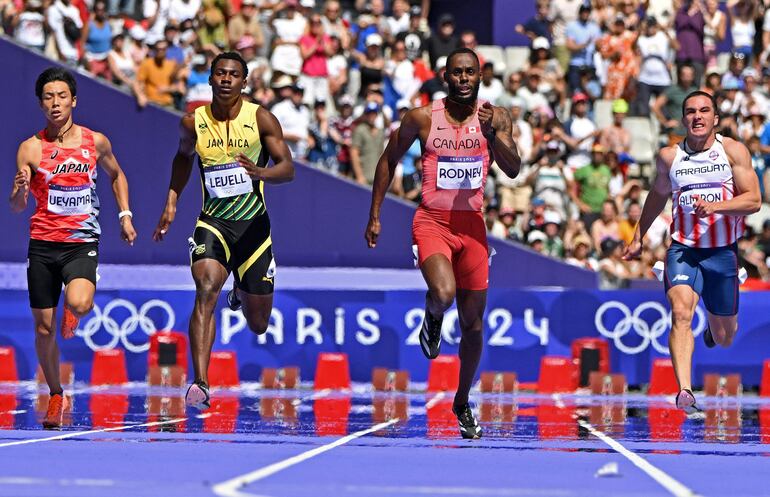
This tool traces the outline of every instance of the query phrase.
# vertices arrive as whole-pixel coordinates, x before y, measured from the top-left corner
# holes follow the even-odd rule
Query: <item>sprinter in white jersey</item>
[[[687,131],[686,139],[678,145],[662,148],[657,159],[657,175],[652,189],[646,200],[632,243],[626,248],[625,259],[637,258],[641,253],[644,235],[671,197],[673,202],[672,241],[667,253],[665,273],[665,289],[672,311],[672,327],[669,339],[669,348],[680,390],[676,400],[676,406],[689,412],[698,411],[691,388],[691,367],[694,339],[691,325],[699,297],[703,298],[708,315],[708,329],[703,333],[707,347],[730,346],[737,331],[738,289],[737,239],[742,236],[744,217],[759,210],[761,202],[758,180],[751,163],[750,152],[741,142],[714,133],[718,118],[714,98],[701,90],[689,94],[682,104],[683,123]]]

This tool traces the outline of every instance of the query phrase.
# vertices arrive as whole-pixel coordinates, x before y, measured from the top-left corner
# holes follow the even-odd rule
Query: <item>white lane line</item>
[[[625,457],[633,464],[644,472],[676,497],[696,497],[699,495],[693,491],[637,454],[627,449],[617,441],[596,429],[590,424],[582,420],[578,420],[579,425],[611,447],[611,448]]]
[[[65,439],[98,433],[106,432],[127,430],[130,429],[180,423],[189,419],[185,417],[162,421],[139,424],[134,424],[93,430],[73,432],[69,432],[59,435],[49,437],[34,439],[28,439],[11,442],[0,443],[0,448],[34,443]]]
[[[319,399],[324,398],[328,396],[332,393],[332,389],[323,389],[318,391],[311,395],[298,398],[292,400],[292,405],[298,406],[305,402]]]
[[[113,480],[101,479],[85,479],[81,478],[71,479],[57,479],[59,480],[50,479],[21,477],[0,477],[0,485],[35,485],[58,486],[78,486],[99,487],[114,486],[115,482]]]
[[[240,491],[240,488],[262,479],[328,451],[361,437],[382,430],[400,421],[397,417],[395,419],[375,425],[367,429],[359,431],[338,439],[328,444],[313,449],[234,478],[217,484],[212,487],[213,492],[220,497],[254,497],[254,494],[245,493]]]
[[[525,488],[502,489],[467,487],[433,486],[371,486],[349,485],[344,488],[348,492],[359,494],[364,493],[369,494],[376,493],[381,494],[412,495],[416,494],[425,495],[439,495],[443,496],[452,495],[466,496],[527,497],[566,497],[575,496],[574,492],[556,489],[552,490],[547,489]]]
[[[442,391],[440,391],[425,404],[425,406],[426,410],[431,408],[433,407],[446,396],[446,392]]]

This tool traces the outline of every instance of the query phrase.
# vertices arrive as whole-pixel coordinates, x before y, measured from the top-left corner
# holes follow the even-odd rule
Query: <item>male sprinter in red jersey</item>
[[[673,221],[671,227],[672,243],[667,253],[665,269],[665,288],[672,312],[672,327],[669,339],[669,348],[680,390],[676,399],[676,406],[690,413],[698,411],[691,388],[691,366],[694,341],[692,321],[699,297],[703,299],[708,315],[708,327],[703,335],[706,345],[711,348],[717,344],[728,347],[737,333],[738,287],[737,239],[742,236],[744,217],[759,210],[761,201],[758,179],[753,169],[749,151],[742,143],[715,133],[718,120],[715,99],[701,90],[689,94],[683,102],[683,123],[687,131],[685,140],[679,144],[661,149],[657,161],[657,175],[652,189],[646,200],[632,243],[626,248],[625,259],[637,257],[641,254],[643,238],[652,223],[665,207],[669,196],[673,195]]]
[[[458,419],[463,438],[480,438],[481,430],[469,406],[468,397],[481,355],[483,340],[483,322],[488,284],[488,251],[484,218],[482,213],[484,187],[489,165],[493,159],[507,176],[513,178],[519,173],[521,161],[512,137],[512,123],[509,114],[501,108],[477,100],[480,82],[478,57],[471,49],[462,48],[454,51],[448,56],[444,80],[448,88],[448,97],[408,112],[378,162],[373,186],[370,216],[365,236],[370,248],[375,247],[381,228],[379,219],[382,202],[392,180],[396,164],[417,138],[421,141],[423,170],[422,200],[414,219],[412,233],[418,252],[418,263],[428,287],[425,317],[420,336],[421,347],[427,358],[433,359],[439,355],[443,315],[457,296],[457,307],[462,334],[459,353],[461,364],[459,386],[454,399],[453,410]]]
[[[63,283],[65,290],[65,300],[60,331],[64,339],[73,338],[80,317],[91,311],[95,294],[99,231],[99,203],[95,187],[97,162],[109,175],[120,212],[118,217],[122,238],[131,245],[136,237],[130,209],[127,180],[112,151],[110,142],[104,135],[73,123],[72,110],[77,104],[76,81],[68,71],[60,68],[49,68],[39,75],[34,88],[47,122],[44,129],[21,143],[17,155],[17,169],[10,199],[11,209],[17,213],[26,209],[30,190],[35,199],[36,207],[31,219],[27,274],[30,303],[35,324],[35,346],[39,362],[52,395],[43,425],[47,429],[60,427],[63,413],[63,393],[59,375],[59,351],[55,334],[56,310]]]
[[[196,153],[203,184],[203,205],[190,245],[192,272],[196,287],[196,297],[189,330],[195,377],[186,395],[186,404],[204,409],[210,406],[207,372],[216,329],[214,313],[218,296],[230,272],[234,273],[235,287],[228,296],[228,303],[233,311],[242,307],[250,330],[259,335],[267,330],[272,308],[275,270],[270,232],[270,225],[263,194],[264,182],[283,183],[293,180],[294,168],[290,152],[283,139],[282,130],[276,118],[265,108],[242,100],[241,95],[247,80],[247,64],[235,51],[218,55],[213,61],[209,81],[213,91],[213,103],[182,117],[179,147],[173,160],[171,181],[165,207],[153,236],[156,241],[162,240],[175,216],[177,201],[188,181]],[[273,167],[266,167],[268,156],[274,161]]]

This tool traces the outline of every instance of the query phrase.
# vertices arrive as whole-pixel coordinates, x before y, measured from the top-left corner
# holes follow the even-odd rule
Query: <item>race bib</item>
[[[220,198],[236,196],[252,192],[253,188],[252,180],[244,168],[237,163],[231,163],[204,168],[204,182],[208,193],[211,198]]]
[[[719,202],[725,200],[725,190],[721,182],[707,182],[703,183],[697,183],[683,186],[680,191],[680,194],[677,200],[680,208],[687,212],[691,212],[696,201],[700,198],[707,202]]]
[[[48,184],[48,211],[55,214],[64,215],[75,215],[90,214],[92,211],[92,194],[90,185],[68,186]]]
[[[470,189],[477,189],[482,186],[483,174],[483,156],[458,157],[446,156],[439,156],[437,166],[437,188],[447,190]]]

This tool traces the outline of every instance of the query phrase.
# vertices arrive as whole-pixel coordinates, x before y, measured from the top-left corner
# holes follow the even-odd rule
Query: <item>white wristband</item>
[[[118,217],[120,221],[123,217],[128,216],[133,217],[133,215],[131,211],[129,210],[126,210],[119,212]]]

